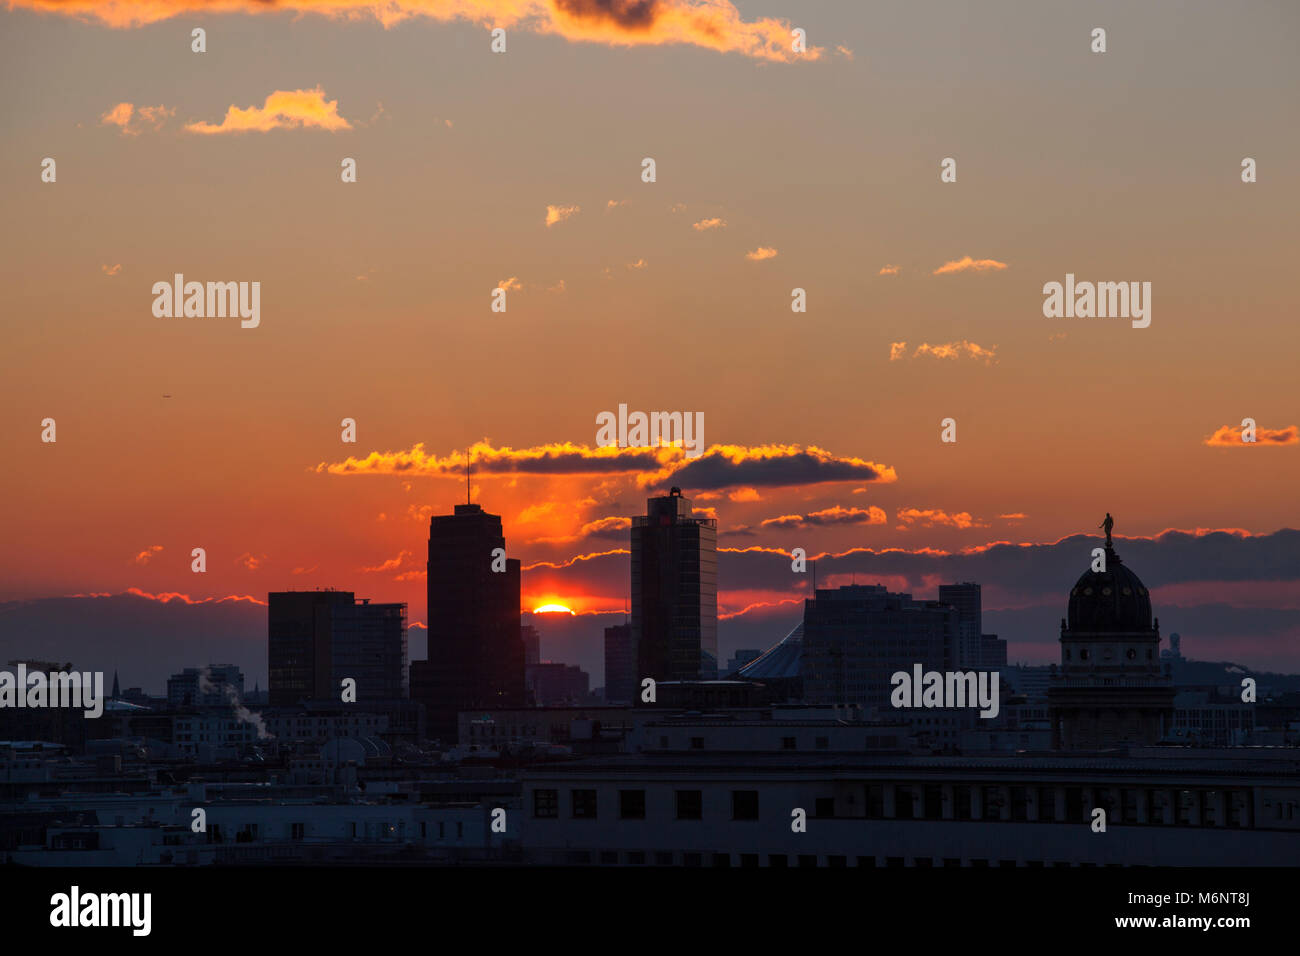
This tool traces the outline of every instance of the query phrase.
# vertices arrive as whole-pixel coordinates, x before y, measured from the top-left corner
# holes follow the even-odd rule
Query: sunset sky
[[[819,0],[491,0],[91,3],[8,0],[0,15],[3,333],[0,361],[0,603],[5,651],[23,644],[5,610],[71,595],[183,595],[182,604],[326,585],[409,605],[411,622],[423,622],[427,519],[465,500],[464,449],[473,448],[473,500],[502,517],[509,552],[523,561],[525,603],[621,614],[628,586],[626,519],[674,483],[719,525],[722,650],[771,644],[795,621],[808,584],[785,555],[796,546],[821,559],[818,584],[877,581],[927,597],[956,573],[984,583],[988,609],[1040,608],[1045,643],[1088,556],[1104,512],[1114,514],[1120,553],[1155,590],[1157,610],[1204,658],[1231,658],[1234,648],[1194,643],[1196,616],[1160,609],[1204,605],[1268,612],[1268,623],[1214,626],[1274,666],[1300,667],[1299,535],[1300,439],[1295,218],[1300,204],[1300,13],[1294,4],[1143,3],[832,3]],[[629,410],[703,412],[706,454],[596,448],[596,415]],[[1152,283],[1150,328],[1119,318],[1044,318],[1043,285],[1076,279]],[[237,318],[155,318],[153,284],[188,280],[261,282],[260,326],[242,329]],[[1253,446],[1229,432],[1249,416],[1260,430]],[[207,549],[207,574],[190,572],[193,547]],[[1092,28],[1107,29],[1107,53],[1090,52]],[[807,53],[790,52],[792,28],[807,30]],[[1258,183],[1241,182],[1242,158],[1257,160]],[[357,443],[341,442],[341,419],[357,420]],[[191,53],[192,28],[206,29],[207,53]],[[957,419],[957,443],[939,441],[945,417]],[[939,181],[943,158],[956,158],[957,182]],[[340,181],[342,159],[356,159],[357,183]],[[791,312],[792,289],[806,289],[807,313]],[[42,158],[57,161],[57,182],[41,182]],[[57,420],[57,443],[40,441],[44,418]],[[489,49],[496,26],[506,28],[507,53]],[[496,287],[507,289],[507,312],[490,311]],[[656,182],[642,182],[642,158],[656,160]]]

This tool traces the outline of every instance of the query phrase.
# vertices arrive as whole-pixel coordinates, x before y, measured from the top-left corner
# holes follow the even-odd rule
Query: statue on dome
[[[1104,529],[1106,537],[1105,546],[1109,550],[1112,546],[1112,531],[1114,522],[1111,515],[1108,511],[1104,520],[1098,527]]]

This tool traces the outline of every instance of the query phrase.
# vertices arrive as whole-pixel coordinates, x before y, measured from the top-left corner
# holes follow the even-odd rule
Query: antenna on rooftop
[[[466,465],[467,501],[467,505],[471,504],[471,488],[470,484],[471,470],[471,449],[467,447],[466,458],[467,456]]]

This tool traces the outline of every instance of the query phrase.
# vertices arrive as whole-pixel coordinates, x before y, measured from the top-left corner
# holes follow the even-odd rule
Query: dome
[[[1135,573],[1124,565],[1113,549],[1109,547],[1105,549],[1105,572],[1097,572],[1090,569],[1081,576],[1070,593],[1068,608],[1068,629],[1078,632],[1129,632],[1150,630],[1152,625],[1152,611],[1149,592]]]

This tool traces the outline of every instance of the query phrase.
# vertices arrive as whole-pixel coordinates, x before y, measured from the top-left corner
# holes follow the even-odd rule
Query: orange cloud
[[[720,218],[708,218],[699,221],[692,224],[692,228],[698,231],[705,231],[713,229],[726,228],[726,222]]]
[[[118,274],[122,268],[120,264],[116,264],[111,267],[105,264],[100,267],[106,276],[114,276]]]
[[[872,525],[887,523],[887,513],[879,507],[871,506],[867,509],[847,508],[837,505],[830,508],[810,513],[805,516],[796,514],[767,519],[761,522],[762,527],[791,528],[804,528],[842,525],[863,524]]]
[[[1023,520],[1028,516],[1023,513],[1008,513],[1006,514],[1000,514],[998,519],[1009,520]]]
[[[137,136],[146,126],[156,131],[162,127],[168,118],[175,114],[175,108],[169,109],[163,106],[135,108],[130,102],[121,102],[100,116],[100,124],[118,126],[122,135]]]
[[[606,206],[607,211],[627,204],[630,201],[625,199],[621,200],[614,200],[612,199],[607,201]]]
[[[143,0],[105,3],[94,0],[9,0],[9,6],[56,13],[118,28],[135,27],[187,14],[292,12],[318,14],[335,19],[357,20],[372,17],[387,28],[412,18],[425,17],[442,22],[457,21],[557,35],[571,41],[623,46],[685,44],[719,52],[733,52],[755,59],[777,62],[821,59],[826,50],[812,46],[800,55],[792,51],[790,22],[768,17],[745,21],[731,0],[386,0],[380,4],[370,0]]]
[[[487,441],[479,441],[468,450],[475,475],[605,475],[634,475],[638,486],[645,487],[674,483],[703,491],[741,487],[779,487],[841,481],[893,482],[898,478],[893,468],[855,457],[838,456],[816,446],[782,445],[745,446],[713,445],[697,458],[688,458],[683,447],[668,445],[649,447],[621,448],[614,446],[593,448],[570,442],[549,444],[526,449],[495,448]],[[421,442],[404,451],[371,452],[364,458],[350,457],[341,462],[321,462],[309,470],[330,475],[415,475],[463,479],[467,452],[457,451],[443,457],[428,453]]]
[[[642,258],[638,258],[637,260],[626,264],[628,269],[635,270],[639,270],[644,269],[647,265],[646,261]]]
[[[168,603],[175,600],[191,605],[231,602],[245,602],[263,606],[267,606],[267,602],[256,598],[250,595],[229,595],[219,598],[192,599],[189,595],[178,592],[163,592],[155,594],[146,592],[136,587],[129,587],[123,593],[163,603]]]
[[[774,248],[770,247],[760,247],[755,250],[746,253],[746,258],[752,261],[760,261],[772,258],[778,255],[778,251]]]
[[[952,260],[947,262],[932,273],[934,275],[950,274],[968,271],[987,271],[991,270],[1000,271],[1008,268],[1008,264],[992,259],[973,260],[970,256],[966,256],[959,260]]]
[[[1265,446],[1278,446],[1300,444],[1300,426],[1293,425],[1286,428],[1278,429],[1256,428],[1256,442],[1242,442],[1242,427],[1225,425],[1216,430],[1213,434],[1204,440],[1203,444],[1214,447],[1249,447],[1253,444]]]
[[[394,558],[386,560],[375,566],[366,567],[362,567],[357,570],[363,573],[383,573],[398,570],[406,559],[411,556],[411,551],[403,550]]]
[[[548,204],[546,208],[546,213],[545,224],[548,228],[571,217],[580,211],[580,206],[576,205],[552,205]]]
[[[900,267],[896,265],[887,264],[879,270],[878,275],[887,276],[899,275]]]
[[[231,105],[220,124],[201,122],[190,123],[185,126],[186,131],[204,134],[214,134],[252,132],[265,132],[276,129],[293,129],[313,127],[332,131],[352,129],[351,123],[339,115],[337,100],[326,100],[324,90],[319,85],[311,90],[275,91],[268,95],[262,107],[252,106],[244,110]]]
[[[499,282],[497,287],[505,291],[518,290],[522,290],[522,284],[516,277],[512,276]]]
[[[988,525],[977,521],[968,512],[950,513],[935,509],[920,510],[914,508],[898,509],[897,517],[903,524],[899,530],[905,530],[919,523],[924,527],[947,526],[960,529],[966,529],[988,527]]]
[[[245,552],[236,559],[236,563],[241,563],[250,571],[256,571],[259,567],[262,561],[266,558],[265,554],[258,556],[252,555],[251,553]]]
[[[147,547],[145,550],[138,553],[133,560],[138,565],[144,566],[148,564],[151,558],[163,550],[163,546],[157,545]]]
[[[996,346],[986,348],[970,341],[964,341],[936,344],[923,343],[914,350],[912,357],[916,358],[925,356],[941,359],[956,359],[964,355],[991,365],[997,363]],[[906,357],[906,342],[896,342],[891,344],[889,361],[898,361]]]
[[[757,502],[763,500],[757,490],[751,487],[742,487],[730,492],[727,497],[733,502]]]

